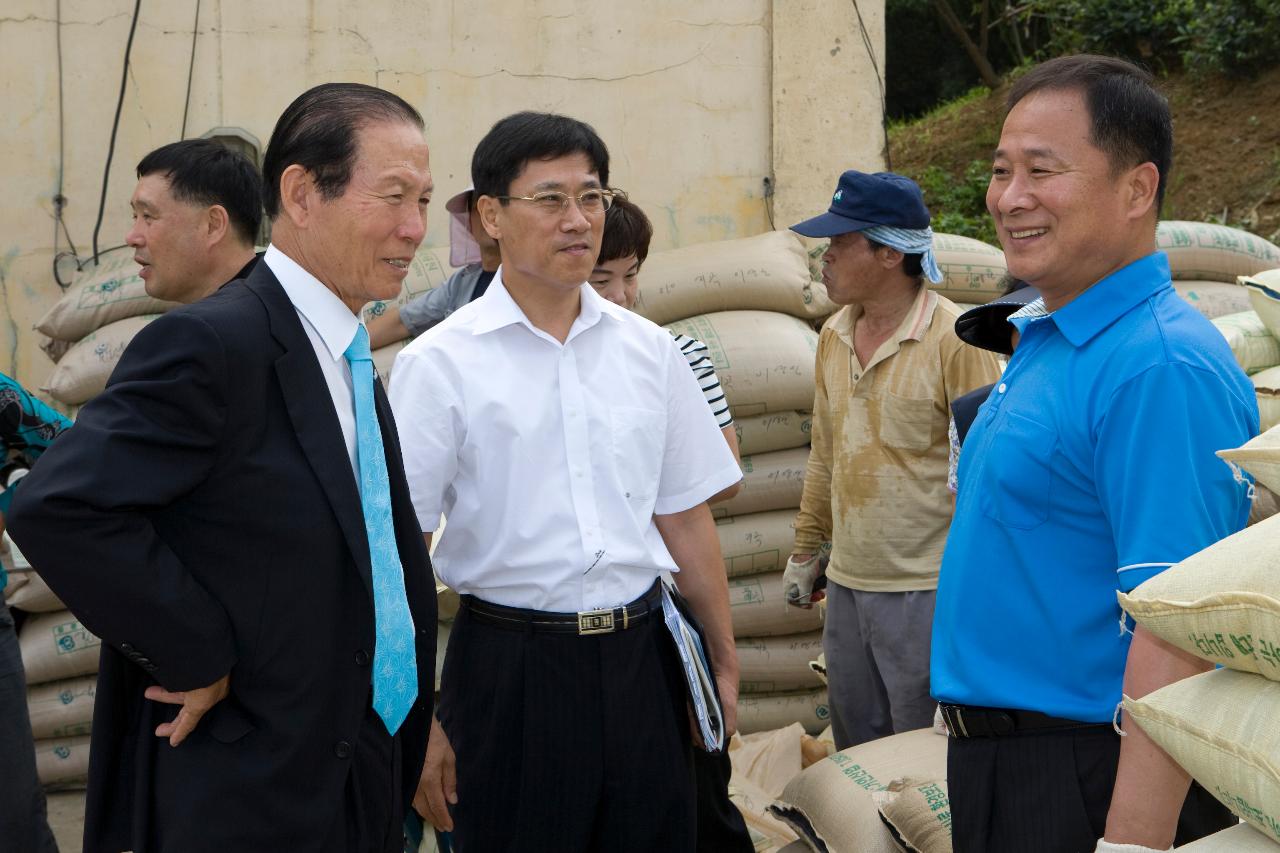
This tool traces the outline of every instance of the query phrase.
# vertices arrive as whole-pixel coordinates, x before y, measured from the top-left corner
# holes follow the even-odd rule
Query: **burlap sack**
[[[74,342],[56,340],[42,334],[37,336],[37,345],[48,357],[55,365],[69,350]]]
[[[100,255],[97,266],[89,259],[60,299],[36,324],[35,329],[56,341],[73,342],[108,324],[134,316],[162,313],[180,304],[152,298],[146,294],[144,280],[139,276],[140,266],[133,261],[135,250],[131,247],[123,247]]]
[[[19,635],[20,652],[28,684],[40,684],[98,672],[100,640],[81,625],[69,611],[34,615],[23,624]]]
[[[1265,369],[1253,374],[1249,377],[1255,389],[1259,414],[1259,428],[1263,431],[1268,430],[1280,423],[1280,366]]]
[[[1157,247],[1168,255],[1173,279],[1232,282],[1242,275],[1250,275],[1280,266],[1280,249],[1265,239],[1241,230],[1215,224],[1183,221],[1161,221],[1157,229]]]
[[[1214,281],[1175,281],[1173,285],[1176,292],[1204,316],[1209,319],[1252,310],[1248,292],[1238,285]]]
[[[73,346],[57,364],[41,388],[60,402],[71,405],[82,404],[102,391],[126,348],[139,331],[158,316],[153,314],[126,318],[109,324],[89,334]]]
[[[1239,366],[1248,374],[1280,364],[1280,343],[1268,330],[1257,313],[1252,310],[1215,318],[1211,321],[1224,336]]]
[[[704,342],[708,348],[727,400],[735,418],[771,413],[812,409],[815,386],[815,363],[818,333],[803,320],[780,313],[743,310],[700,315],[669,323],[668,328]]]
[[[28,691],[28,709],[34,738],[39,739],[90,734],[96,691],[97,675],[89,675],[73,679],[31,686]]]
[[[775,694],[746,694],[739,696],[737,710],[738,731],[743,735],[782,728],[797,722],[810,734],[817,734],[830,724],[830,712],[827,702],[827,690],[823,689]]]
[[[812,422],[812,415],[804,411],[796,411],[750,416],[735,420],[735,431],[738,439],[740,455],[745,456],[801,447],[809,445]]]
[[[799,507],[809,452],[809,447],[791,449],[741,457],[743,476],[739,493],[730,499],[712,506],[713,515],[718,518]]]
[[[1253,674],[1221,668],[1178,681],[1140,699],[1124,698],[1124,709],[1163,750],[1233,812],[1273,841],[1280,841],[1280,724],[1280,684]]]
[[[796,512],[793,508],[721,518],[715,523],[727,575],[731,577],[782,571],[794,545],[794,525]]]
[[[8,585],[4,589],[4,600],[11,607],[30,613],[41,613],[65,610],[67,608],[34,570],[27,569],[10,573]]]
[[[1280,533],[1280,517],[1269,518],[1228,537],[1191,556],[1135,588],[1130,594],[1118,593],[1120,604],[1137,622],[1157,637],[1214,663],[1280,681],[1280,550],[1275,546]]]
[[[1217,455],[1229,463],[1236,465],[1253,476],[1257,482],[1262,484],[1273,492],[1280,492],[1280,429],[1273,427],[1255,437],[1239,448],[1218,451]]]
[[[884,791],[873,792],[872,797],[883,820],[888,823],[897,839],[901,841],[905,850],[915,853],[952,853],[951,814],[946,779],[924,779],[909,778],[892,781]]]
[[[785,820],[816,849],[825,849],[839,853],[900,853],[881,817],[871,794],[885,789],[893,780],[908,777],[931,779],[945,779],[947,740],[928,729],[922,729],[866,743],[834,754],[808,768],[789,783],[770,811]]]
[[[747,238],[692,245],[649,255],[644,265],[635,310],[653,322],[664,324],[706,313],[739,310],[756,310],[788,314],[801,318],[816,319],[831,315],[837,308],[830,300],[822,281],[811,278],[807,255],[800,237],[789,231],[774,231]]]
[[[40,783],[46,786],[72,786],[83,784],[87,777],[90,746],[90,739],[87,735],[74,737],[58,738],[35,741],[35,747],[37,776]]]
[[[736,640],[740,671],[739,679],[740,691],[745,694],[775,693],[788,691],[818,689],[823,687],[823,682],[809,666],[809,662],[822,652],[822,632],[818,630],[804,634],[772,637],[742,638]]]
[[[807,609],[786,604],[783,595],[782,571],[767,574],[729,579],[729,603],[735,637],[763,637],[804,633],[822,628],[823,609],[817,606]]]
[[[1280,849],[1276,844],[1247,824],[1242,824],[1179,847],[1177,851],[1190,851],[1190,853],[1277,853]]]
[[[935,233],[933,244],[936,259],[944,277],[942,282],[930,287],[953,301],[971,304],[983,304],[1000,295],[1004,289],[1007,266],[1003,251],[999,248],[974,239],[955,235]]]
[[[733,768],[729,789],[731,801],[739,808],[758,851],[774,850],[796,840],[796,835],[789,827],[768,813],[768,807],[783,790],[787,782],[802,770],[802,742],[806,736],[800,723],[793,723],[782,729],[744,735],[736,734],[731,738],[727,749]]]
[[[394,299],[372,302],[365,306],[363,313],[366,322],[383,314],[391,306],[399,307],[421,294],[443,285],[455,270],[449,263],[449,255],[450,251],[448,247],[420,247],[410,265],[409,273],[404,280],[400,294]]]

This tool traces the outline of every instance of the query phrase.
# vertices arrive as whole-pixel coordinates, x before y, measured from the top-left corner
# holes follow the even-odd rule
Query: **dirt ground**
[[[1280,97],[1280,67],[1251,80],[1197,80],[1185,74],[1161,79],[1158,84],[1169,99],[1173,114],[1175,140],[1174,165],[1169,182],[1163,218],[1220,222],[1249,230],[1274,242],[1280,239]],[[998,140],[1005,90],[946,105],[920,121],[892,129],[890,140],[894,170],[914,174],[933,164],[959,176],[973,159],[988,160]]]

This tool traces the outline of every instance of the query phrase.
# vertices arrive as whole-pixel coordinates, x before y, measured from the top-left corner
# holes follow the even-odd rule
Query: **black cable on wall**
[[[125,50],[121,85],[108,148],[99,208],[92,238],[93,258],[95,265],[99,262],[98,239],[104,215],[109,182],[109,177],[123,104],[127,86],[130,53],[140,12],[141,0],[136,0]]]

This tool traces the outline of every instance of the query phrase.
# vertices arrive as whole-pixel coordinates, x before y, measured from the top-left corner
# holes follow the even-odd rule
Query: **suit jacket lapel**
[[[315,351],[290,300],[266,263],[259,263],[244,282],[261,300],[266,308],[272,333],[285,352],[275,363],[282,395],[299,442],[333,509],[365,586],[372,600],[371,563],[362,507],[357,484],[348,459],[346,444],[334,409],[329,389],[316,359]]]

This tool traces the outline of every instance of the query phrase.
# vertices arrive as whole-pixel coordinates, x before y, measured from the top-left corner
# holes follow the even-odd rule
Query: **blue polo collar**
[[[1104,277],[1066,305],[1053,312],[1050,316],[1063,336],[1076,348],[1083,346],[1121,317],[1162,290],[1171,286],[1170,266],[1167,256],[1163,251],[1157,251]]]

